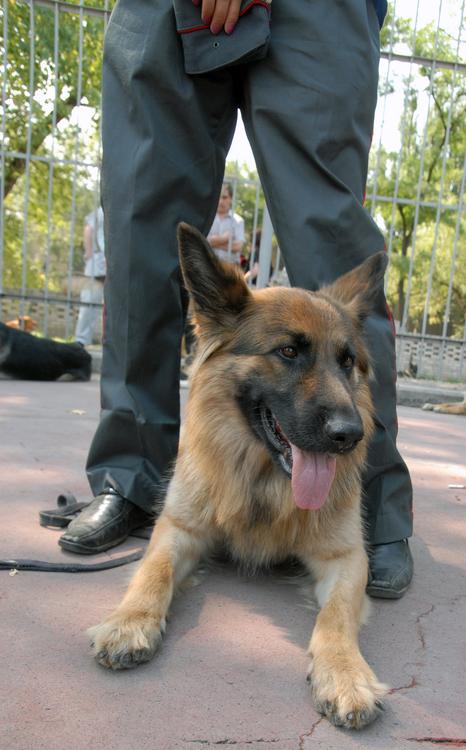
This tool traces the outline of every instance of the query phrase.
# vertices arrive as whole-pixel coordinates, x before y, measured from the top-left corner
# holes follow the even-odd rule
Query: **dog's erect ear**
[[[250,298],[251,294],[240,268],[228,263],[224,263],[218,259],[203,235],[195,228],[185,223],[180,223],[178,227],[178,238],[180,261],[184,282],[194,302],[197,313],[200,317],[209,319],[220,325],[234,324],[235,317],[244,309]]]
[[[329,286],[322,288],[322,292],[326,295],[350,308],[360,321],[364,320],[375,308],[381,293],[384,275],[388,261],[387,253],[383,250],[370,257],[351,271],[342,276]]]

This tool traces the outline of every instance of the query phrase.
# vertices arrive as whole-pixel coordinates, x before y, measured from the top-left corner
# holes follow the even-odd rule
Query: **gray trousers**
[[[377,92],[379,45],[378,21],[371,0],[311,0],[273,0],[270,51],[264,60],[193,77],[184,74],[181,44],[176,33],[171,0],[119,0],[110,21],[106,37],[103,86],[103,154],[102,197],[105,216],[107,265],[101,419],[89,453],[87,472],[95,495],[108,485],[147,511],[176,456],[179,430],[179,360],[183,321],[176,237],[176,224],[183,219],[207,233],[214,218],[228,152],[240,107],[291,283],[313,289],[336,278],[384,246],[383,237],[362,205]],[[408,471],[396,448],[396,419],[394,335],[384,299],[367,327],[377,380],[373,390],[377,413],[376,434],[371,446],[365,484],[368,540],[377,543],[395,541],[412,534],[411,487]]]

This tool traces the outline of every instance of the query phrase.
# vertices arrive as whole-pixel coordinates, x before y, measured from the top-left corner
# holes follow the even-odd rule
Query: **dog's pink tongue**
[[[327,499],[335,475],[336,465],[335,457],[322,453],[303,452],[291,443],[293,465],[292,466],[292,490],[295,503],[300,509],[311,509],[315,510],[321,508]]]

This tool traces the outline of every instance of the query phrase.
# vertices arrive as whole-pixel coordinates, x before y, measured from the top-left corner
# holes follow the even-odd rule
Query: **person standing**
[[[236,264],[240,264],[240,256],[245,242],[244,221],[242,217],[232,211],[232,206],[233,192],[231,184],[223,183],[218,204],[217,211],[213,224],[207,236],[208,241],[219,259]]]
[[[103,303],[103,289],[106,273],[106,263],[104,249],[105,245],[104,238],[104,220],[102,207],[99,207],[86,216],[85,221],[83,237],[85,266],[84,271],[86,282],[80,294],[81,305],[79,311],[75,332],[75,340],[85,346],[93,343],[95,331],[101,315],[101,307]]]
[[[117,545],[153,510],[154,501],[177,454],[180,418],[179,395],[180,345],[184,325],[176,231],[181,219],[207,234],[214,220],[228,152],[240,107],[291,284],[314,290],[348,271],[385,246],[383,236],[363,204],[377,93],[380,27],[387,9],[386,0],[312,0],[274,0],[269,20],[270,3],[233,0],[176,0],[177,17],[171,0],[119,0],[112,14],[106,34],[103,76],[103,159],[102,192],[105,215],[108,274],[105,292],[106,316],[101,385],[102,415],[88,455],[87,474],[95,499],[69,527],[59,542],[64,549],[88,554]],[[412,533],[412,490],[408,470],[396,447],[397,431],[393,325],[381,288],[377,307],[366,326],[375,373],[373,391],[377,419],[364,480],[364,508],[370,560],[369,594],[399,599],[412,581],[413,563],[407,539]],[[271,38],[255,58],[231,59],[236,44],[243,54],[248,14],[262,14]],[[184,41],[191,44],[190,54],[212,63],[196,74],[186,72],[188,57],[183,52]],[[197,22],[176,31],[176,18],[195,9]]]

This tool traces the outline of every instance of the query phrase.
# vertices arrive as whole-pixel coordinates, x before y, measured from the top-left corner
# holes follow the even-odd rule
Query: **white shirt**
[[[239,241],[243,244],[245,240],[244,223],[243,218],[237,214],[235,214],[230,210],[226,215],[222,216],[217,214],[208,235],[207,239],[213,235],[221,235],[227,232],[231,234],[231,242]],[[212,248],[219,259],[240,264],[240,252],[229,252],[227,248]]]
[[[88,277],[101,277],[106,275],[106,264],[104,250],[104,217],[102,207],[99,207],[86,216],[85,221],[85,225],[91,227],[92,231],[92,248],[93,254],[85,263],[84,275]]]

